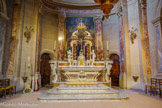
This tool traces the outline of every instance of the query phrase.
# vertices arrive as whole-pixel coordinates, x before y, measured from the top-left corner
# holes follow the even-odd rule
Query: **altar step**
[[[77,100],[117,100],[126,99],[128,98],[126,94],[118,91],[118,90],[113,89],[106,86],[102,84],[94,85],[63,85],[65,84],[61,85],[57,87],[55,87],[49,90],[42,94],[39,98],[40,101],[61,101],[74,100],[72,101]]]

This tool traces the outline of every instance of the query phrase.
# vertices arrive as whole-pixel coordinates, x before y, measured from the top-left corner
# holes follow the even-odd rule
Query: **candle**
[[[56,39],[54,42],[54,51],[56,48]]]
[[[25,71],[24,76],[26,76],[26,61],[25,64]]]
[[[107,42],[107,50],[109,50],[108,41]]]
[[[27,60],[28,58],[28,62],[30,62],[30,57],[28,55]]]
[[[110,78],[110,87],[111,89],[112,81],[111,76]]]

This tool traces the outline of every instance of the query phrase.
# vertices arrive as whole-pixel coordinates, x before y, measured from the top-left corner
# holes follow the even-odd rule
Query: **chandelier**
[[[102,10],[105,15],[106,18],[110,17],[109,16],[109,14],[114,6],[112,5],[117,2],[119,1],[117,0],[94,0],[95,2],[100,4],[101,5],[100,9]]]

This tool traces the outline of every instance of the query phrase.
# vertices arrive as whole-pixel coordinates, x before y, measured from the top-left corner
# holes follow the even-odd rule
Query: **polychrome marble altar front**
[[[79,18],[79,22],[75,29],[72,30],[74,30],[66,41],[66,49],[62,52],[66,52],[64,59],[65,60],[51,60],[50,63],[53,78],[52,83],[56,84],[56,83],[75,84],[91,84],[106,83],[110,83],[109,78],[111,67],[111,65],[113,62],[109,60],[106,61],[102,60],[97,60],[98,55],[97,50],[95,46],[97,46],[95,39],[94,34],[89,28],[87,31],[87,27],[88,21],[86,22],[87,21],[82,19],[84,18]]]

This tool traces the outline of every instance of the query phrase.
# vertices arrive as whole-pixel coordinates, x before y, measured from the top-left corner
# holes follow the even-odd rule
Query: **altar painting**
[[[67,17],[66,26],[66,48],[69,48],[70,44],[69,46],[70,41],[69,43],[70,40],[70,36],[71,37],[73,32],[77,30],[77,26],[79,25],[81,17]],[[92,17],[90,18],[82,18],[83,23],[86,27],[86,29],[91,35],[93,39],[93,44],[94,42],[95,37],[94,22]]]

